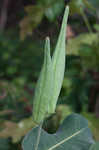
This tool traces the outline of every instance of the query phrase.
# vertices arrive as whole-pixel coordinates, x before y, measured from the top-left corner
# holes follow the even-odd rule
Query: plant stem
[[[38,146],[40,141],[41,131],[43,123],[43,121],[42,121],[39,126],[38,130],[37,141],[35,146],[35,150],[38,150]]]
[[[91,26],[85,13],[82,7],[81,9],[81,14],[87,27],[89,32],[92,33],[93,32]]]
[[[7,14],[8,8],[9,0],[4,0],[3,5],[1,10],[0,21],[0,32],[4,31],[6,25],[7,19]]]

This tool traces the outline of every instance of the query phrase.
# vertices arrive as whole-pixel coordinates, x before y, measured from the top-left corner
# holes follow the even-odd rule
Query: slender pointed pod
[[[68,17],[69,9],[70,8],[66,7],[65,12],[63,19],[61,30],[59,36],[54,53],[51,61],[50,50],[50,43],[49,38],[46,38],[45,49],[44,62],[37,85],[34,97],[33,106],[33,118],[34,122],[37,122],[38,124],[51,114],[55,112],[56,105],[61,88],[63,80],[65,67],[65,52],[66,48],[65,47],[66,31],[67,21]]]
[[[51,91],[52,92],[52,65],[50,53],[50,41],[48,37],[46,38],[45,47],[44,62],[40,75],[39,79],[38,80],[35,92],[33,103],[33,118],[34,122],[39,123],[46,118],[49,114],[49,106],[50,96],[52,95]]]
[[[53,95],[51,96],[51,100],[50,104],[52,109],[51,112],[53,112],[54,114],[56,106],[56,105],[58,98],[58,97],[60,93],[61,88],[63,80],[65,67],[65,58],[66,48],[65,44],[66,34],[66,30],[68,17],[69,11],[69,7],[67,6],[65,10],[64,16],[63,19],[61,28],[58,40],[56,46],[52,59],[53,75],[54,86],[53,89]]]

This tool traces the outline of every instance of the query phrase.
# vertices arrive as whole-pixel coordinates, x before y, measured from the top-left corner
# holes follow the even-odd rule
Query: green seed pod
[[[40,74],[39,80],[38,80],[35,92],[33,103],[33,118],[34,122],[40,123],[41,121],[45,119],[45,117],[48,117],[49,115],[49,104],[50,98],[52,94],[52,88],[53,84],[52,80],[53,82],[52,76],[53,78],[52,71],[52,65],[50,53],[50,43],[49,38],[46,38],[45,49],[44,59],[44,63]]]
[[[53,55],[52,59],[51,61],[50,50],[50,43],[49,38],[46,39],[45,48],[44,62],[41,73],[39,79],[37,83],[37,86],[35,92],[33,104],[33,118],[34,122],[40,123],[42,121],[47,117],[53,113],[55,112],[56,105],[61,88],[63,80],[65,67],[65,52],[66,48],[65,48],[66,30],[67,22],[69,10],[69,7],[66,7],[65,12],[63,19],[62,25],[58,40],[56,46],[55,51]]]
[[[61,88],[64,76],[65,66],[65,60],[66,48],[65,44],[66,34],[67,21],[69,12],[69,7],[67,6],[65,10],[65,11],[62,24],[58,40],[56,46],[54,54],[52,58],[53,74],[54,87],[53,88],[53,95],[51,97],[51,106],[52,110],[50,110],[54,113],[55,111],[57,100],[60,93]]]

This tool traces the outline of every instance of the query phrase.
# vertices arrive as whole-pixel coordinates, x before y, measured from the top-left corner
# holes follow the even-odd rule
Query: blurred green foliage
[[[59,16],[62,11],[64,7],[64,0],[38,0],[36,5],[34,6],[35,5],[31,6],[33,5],[27,6],[26,5],[25,10],[27,14],[21,22],[20,24],[21,30],[20,34],[22,41],[27,35],[32,34],[32,32],[41,22],[44,16],[45,16],[49,19],[48,20],[52,22],[55,21],[56,17]]]
[[[66,4],[70,5],[70,9],[71,13],[69,20],[69,22],[74,31],[81,34],[76,36],[75,32],[74,37],[67,41],[66,58],[66,69],[65,76],[61,93],[59,98],[58,105],[56,110],[56,114],[46,120],[44,128],[50,132],[55,132],[62,120],[69,114],[73,111],[81,113],[84,112],[83,115],[91,122],[93,133],[97,140],[99,139],[98,119],[95,118],[95,108],[93,114],[88,113],[88,108],[90,104],[91,96],[91,92],[95,96],[91,99],[97,104],[98,91],[99,89],[95,87],[98,86],[99,78],[98,71],[99,73],[99,23],[98,13],[99,1],[97,0],[71,0],[70,2],[66,2],[63,0],[38,0],[33,4],[29,4],[24,7],[24,11],[20,12],[21,21],[18,20],[17,26],[14,30],[9,27],[2,33],[0,33],[0,150],[21,150],[20,143],[24,135],[34,126],[35,126],[31,119],[32,109],[33,93],[34,95],[35,86],[41,67],[43,59],[43,51],[44,39],[46,35],[50,35],[51,31],[52,41],[52,46],[54,42],[55,43],[58,31],[60,27],[61,18],[63,10]],[[86,21],[83,15],[81,9],[84,12],[91,27],[92,33],[89,33],[87,27],[82,22]]]
[[[0,47],[1,51],[0,60],[1,61],[0,66],[1,70],[0,73],[0,77],[3,78],[3,77],[12,78],[12,80],[15,74],[16,78],[18,76],[20,76],[20,83],[24,83],[25,82],[25,78],[28,77],[28,80],[31,75],[31,78],[36,76],[37,71],[40,70],[40,63],[42,63],[42,58],[40,57],[42,53],[42,44],[39,40],[39,44],[35,41],[31,39],[27,39],[24,41],[20,41],[16,35],[6,34],[4,34],[0,36]],[[21,75],[24,80],[22,82],[21,79]],[[35,75],[33,74],[33,70],[35,70]],[[39,60],[39,64],[36,62]],[[38,52],[39,50],[39,54]]]
[[[65,93],[66,91],[66,96],[64,96],[63,101],[63,102],[67,102],[68,105],[69,103],[76,112],[81,112],[84,108],[84,110],[88,110],[90,103],[91,100],[93,105],[92,107],[95,112],[95,105],[97,105],[98,100],[96,100],[98,96],[98,92],[97,94],[98,88],[98,82],[99,76],[98,78],[99,66],[99,51],[98,53],[99,47],[98,32],[96,33],[91,33],[93,34],[88,33],[82,34],[73,39],[69,40],[67,43],[67,55],[68,53],[67,60],[67,70],[65,75],[65,79],[63,85],[63,89]],[[91,96],[91,92],[93,92],[93,97]],[[63,92],[62,95],[65,95]],[[90,90],[93,89],[92,91]]]

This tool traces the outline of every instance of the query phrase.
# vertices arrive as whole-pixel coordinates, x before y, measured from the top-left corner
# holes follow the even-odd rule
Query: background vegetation
[[[35,87],[42,64],[43,58],[43,53],[44,41],[46,36],[50,36],[51,40],[52,50],[53,52],[54,47],[60,27],[65,5],[69,4],[70,8],[70,13],[67,30],[67,38],[66,42],[67,46],[66,53],[66,63],[65,76],[60,96],[57,105],[56,114],[54,115],[45,122],[44,127],[47,131],[51,133],[55,132],[62,120],[70,113],[75,112],[83,114],[89,121],[89,125],[93,131],[93,135],[96,140],[99,140],[99,83],[99,0],[31,0],[26,1],[24,0],[1,0],[0,3],[0,150],[22,150],[21,146],[20,144],[25,134],[35,125],[31,118],[32,112],[32,108],[33,98]]]

